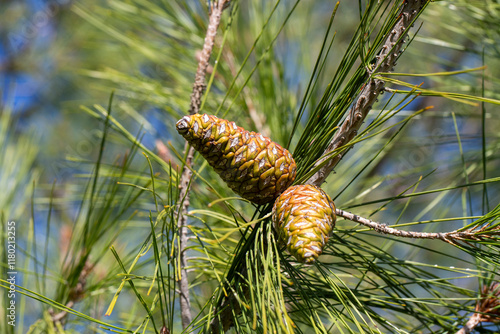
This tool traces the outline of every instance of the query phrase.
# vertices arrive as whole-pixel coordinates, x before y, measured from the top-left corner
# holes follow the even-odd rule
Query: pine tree
[[[465,333],[500,330],[499,289],[500,212],[497,171],[499,166],[497,126],[499,53],[497,44],[500,10],[495,2],[363,1],[357,2],[299,1],[283,2],[223,0],[205,2],[129,0],[72,4],[68,29],[75,29],[75,19],[85,37],[74,35],[91,47],[77,77],[86,93],[98,100],[110,95],[108,103],[80,106],[89,119],[99,121],[99,141],[87,172],[66,182],[65,199],[56,195],[57,184],[31,202],[33,213],[39,204],[48,211],[47,232],[55,225],[68,242],[49,249],[61,258],[49,257],[48,238],[42,253],[31,235],[32,250],[24,259],[26,278],[17,292],[26,300],[37,300],[40,307],[24,319],[39,319],[30,325],[30,333],[108,330],[117,332],[194,333]],[[289,151],[297,167],[284,188],[268,193],[265,201],[244,194],[242,186],[257,191],[279,181],[277,159]],[[249,145],[257,141],[266,155],[256,160]],[[224,142],[219,142],[222,125],[236,124]],[[317,190],[295,210],[294,202],[307,194],[302,189]],[[75,196],[80,200],[76,216],[66,214]],[[190,123],[179,127],[179,119],[199,119],[200,132]],[[293,231],[311,222],[299,239],[290,238]],[[231,151],[231,138],[250,136]],[[288,185],[302,187],[292,201]],[[308,212],[324,213],[320,222],[309,218]],[[178,135],[188,128],[197,138]],[[256,168],[272,160],[266,170]],[[297,221],[288,218],[297,209]],[[271,147],[282,149],[276,157]],[[215,120],[209,127],[203,119]],[[252,171],[243,169],[249,161]]]

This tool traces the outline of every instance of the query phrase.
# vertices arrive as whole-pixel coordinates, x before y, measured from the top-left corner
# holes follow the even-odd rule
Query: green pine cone
[[[296,174],[296,165],[289,151],[267,138],[258,133],[246,131],[232,122],[205,114],[197,114],[189,116],[185,116],[176,123],[177,130],[208,162],[228,185],[234,191],[244,198],[258,204],[264,204],[273,200],[289,186],[294,181]]]
[[[312,185],[297,185],[289,188],[278,197],[274,205],[272,218],[275,228],[278,233],[280,242],[286,244],[287,250],[300,262],[310,264],[316,261],[319,256],[322,252],[330,236],[335,225],[336,217],[334,204],[330,197],[320,188]]]

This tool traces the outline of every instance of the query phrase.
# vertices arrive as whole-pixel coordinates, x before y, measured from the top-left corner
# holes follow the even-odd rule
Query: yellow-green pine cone
[[[314,263],[322,252],[331,234],[336,222],[335,205],[331,199],[321,188],[310,185],[297,185],[289,188],[280,195],[276,200],[273,209],[272,220],[279,237],[280,242],[286,244],[287,250],[300,262],[309,264]]]
[[[289,186],[294,181],[296,174],[296,165],[289,151],[269,139],[258,133],[246,131],[232,122],[207,114],[197,114],[189,116],[185,116],[176,123],[177,131],[204,157],[231,189],[244,198],[258,204],[264,204],[273,200]]]

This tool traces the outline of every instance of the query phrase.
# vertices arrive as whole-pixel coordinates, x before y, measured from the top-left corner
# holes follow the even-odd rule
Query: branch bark
[[[218,27],[220,23],[222,12],[230,0],[222,0],[220,1],[215,1],[211,4],[209,24],[207,30],[203,48],[200,57],[191,96],[190,114],[195,114],[199,112],[202,97],[206,86],[205,81],[205,77],[210,58],[213,48]]]
[[[187,256],[186,249],[188,242],[187,216],[186,216],[189,205],[189,186],[192,175],[191,169],[194,153],[194,149],[186,143],[184,150],[187,154],[186,162],[181,175],[179,187],[180,187],[179,202],[180,204],[177,224],[179,231],[180,275],[177,279],[180,292],[180,296],[179,300],[181,312],[181,318],[183,329],[187,328],[192,320],[190,301],[189,285],[187,269]],[[210,10],[210,17],[205,39],[194,81],[189,110],[190,114],[195,114],[199,112],[202,98],[205,87],[205,77],[210,58],[213,48],[218,27],[220,23],[222,12],[230,0],[213,1]]]
[[[182,323],[184,330],[190,324],[192,320],[189,290],[189,283],[187,275],[187,260],[186,247],[188,242],[187,229],[187,217],[186,215],[189,204],[189,185],[192,174],[189,167],[192,165],[192,160],[194,153],[194,149],[186,144],[185,150],[189,147],[188,155],[186,161],[180,180],[180,190],[179,201],[181,202],[177,225],[179,230],[180,276],[176,279],[179,286],[180,294],[179,303],[180,301],[181,317]]]
[[[500,323],[500,282],[493,281],[490,285],[483,286],[479,299],[476,304],[475,313],[471,316],[467,322],[456,334],[470,334],[480,323],[485,322]]]
[[[356,135],[361,125],[378,97],[385,87],[384,81],[377,79],[373,79],[373,75],[382,72],[391,72],[401,51],[408,30],[424,7],[428,0],[409,0],[404,3],[398,20],[387,37],[381,49],[380,53],[376,56],[375,68],[372,73],[367,69],[370,75],[368,80],[363,87],[357,99],[347,114],[347,116],[342,124],[335,134],[324,153],[322,158],[317,161],[314,167],[317,167],[327,161],[306,183],[320,187],[333,169],[345,154],[347,149],[336,155],[330,157],[330,153],[349,143]]]
[[[468,334],[472,332],[477,325],[481,322],[481,318],[480,314],[474,313],[471,317],[467,322],[456,334]]]
[[[380,233],[393,235],[398,237],[422,239],[438,239],[451,244],[456,244],[461,241],[478,241],[493,238],[491,233],[480,234],[484,229],[484,228],[477,230],[474,228],[463,231],[442,232],[433,233],[409,231],[401,230],[389,227],[385,224],[379,223],[346,211],[340,209],[336,209],[336,215],[352,221],[366,226]]]

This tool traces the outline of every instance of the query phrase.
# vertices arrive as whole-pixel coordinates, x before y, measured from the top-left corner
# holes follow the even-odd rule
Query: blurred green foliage
[[[163,325],[173,333],[181,332],[176,281],[179,265],[177,226],[178,176],[184,162],[184,140],[175,132],[175,122],[187,112],[193,80],[208,21],[207,5],[204,1],[140,0],[53,1],[0,1],[2,100],[0,115],[0,218],[18,221],[19,325],[16,329],[0,323],[0,332],[18,333],[55,333],[58,326],[71,333],[113,330],[121,332],[159,332]],[[300,266],[276,244],[268,222],[269,207],[256,207],[235,197],[200,156],[195,156],[189,213],[189,274],[194,321],[186,332],[202,332],[232,285],[240,298],[235,333],[285,332],[293,327],[296,332],[343,333],[448,333],[461,328],[474,308],[479,286],[498,279],[498,245],[481,245],[481,252],[433,241],[400,240],[369,231],[347,221],[339,221],[331,241],[316,267]],[[428,6],[410,34],[414,37],[398,61],[394,75],[386,76],[428,90],[414,101],[404,85],[387,85],[400,93],[384,93],[369,116],[357,143],[322,186],[339,207],[376,220],[414,230],[449,231],[465,226],[492,211],[486,218],[497,224],[499,152],[498,113],[500,57],[498,50],[499,5],[494,1],[435,1]],[[303,174],[308,172],[364,80],[364,66],[378,50],[372,47],[394,17],[399,1],[341,1],[333,18],[335,4],[329,1],[233,1],[222,19],[208,73],[202,111],[232,120],[247,129],[260,132],[293,151]],[[446,92],[465,94],[473,98],[447,98]],[[60,311],[68,311],[61,324],[52,319]],[[0,288],[1,302],[8,302],[6,290]],[[464,74],[451,72],[487,66]],[[483,104],[480,96],[497,100]],[[242,263],[252,270],[238,272]],[[4,251],[1,270],[6,273]],[[500,330],[496,324],[483,329]]]

